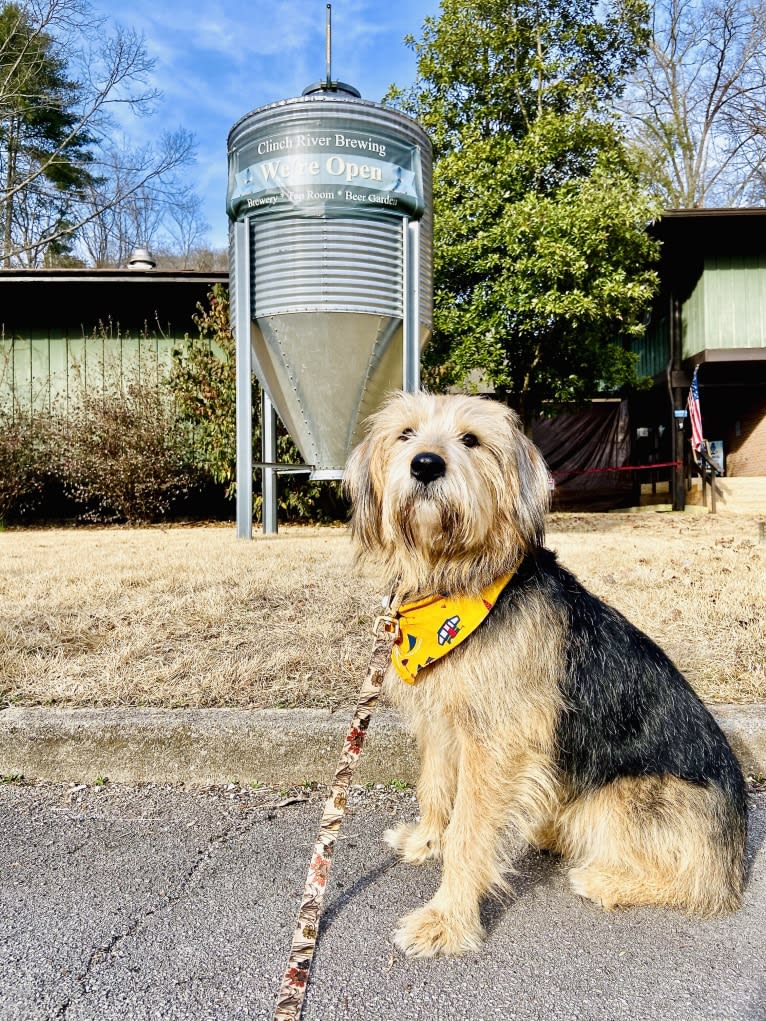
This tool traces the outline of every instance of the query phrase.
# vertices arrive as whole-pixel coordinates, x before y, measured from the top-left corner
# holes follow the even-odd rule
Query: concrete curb
[[[271,786],[331,782],[352,713],[350,709],[331,714],[322,710],[148,709],[88,709],[8,708],[0,713],[0,774],[59,781],[91,781],[100,776],[123,783],[186,783],[194,785],[259,782]],[[414,745],[392,709],[380,708],[375,713],[358,770],[358,782],[415,781],[417,768]]]
[[[22,775],[29,779],[88,782],[102,776],[123,783],[186,783],[192,785],[259,782],[271,786],[331,782],[352,712],[346,709],[333,714],[320,710],[153,709],[59,709],[10,707],[0,712],[0,776]],[[375,713],[355,778],[358,783],[389,783],[394,780],[414,783],[417,776],[417,757],[414,744],[394,710],[381,707]],[[766,705],[716,705],[711,707],[747,774],[766,775]]]

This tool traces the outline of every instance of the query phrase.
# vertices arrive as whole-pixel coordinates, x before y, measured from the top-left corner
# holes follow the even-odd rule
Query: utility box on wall
[[[302,97],[265,106],[243,117],[230,131],[227,211],[231,220],[231,296],[239,363],[245,372],[248,357],[260,382],[316,478],[340,478],[348,453],[360,437],[361,424],[391,390],[417,388],[419,354],[431,333],[432,319],[431,143],[421,126],[398,111],[361,99],[353,88],[336,83],[311,86]]]

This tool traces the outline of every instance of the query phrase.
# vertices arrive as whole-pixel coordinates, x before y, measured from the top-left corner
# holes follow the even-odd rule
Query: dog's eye
[[[408,427],[400,434],[399,439],[405,441],[414,435],[414,430]]]
[[[478,446],[479,442],[478,438],[474,434],[470,432],[465,434],[461,437],[461,441],[465,447],[472,448]]]

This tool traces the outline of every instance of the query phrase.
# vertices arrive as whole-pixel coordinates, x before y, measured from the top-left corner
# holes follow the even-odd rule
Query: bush
[[[0,409],[0,524],[15,516],[22,516],[39,502],[49,476],[53,444],[50,414],[44,413],[40,414],[16,407]]]
[[[201,482],[193,463],[190,438],[162,382],[148,383],[129,379],[107,392],[97,393],[83,390],[76,404],[60,422],[60,444],[57,471],[62,481],[65,494],[84,507],[80,518],[87,521],[140,523],[156,521],[167,516],[177,503]]]
[[[78,516],[82,521],[139,523],[159,520],[183,508],[198,513],[221,498],[221,487],[229,500],[236,494],[236,352],[229,321],[228,292],[218,284],[211,292],[206,306],[200,305],[194,321],[199,335],[185,338],[184,350],[175,350],[171,370],[163,374],[159,363],[147,366],[145,360],[131,370],[120,363],[102,365],[97,389],[81,380],[67,409],[32,414],[28,409],[18,410],[15,391],[7,383],[7,368],[0,364],[0,383],[9,394],[8,407],[0,406],[0,523],[10,515],[28,518],[31,510],[42,503],[43,512]],[[282,475],[278,482],[279,509],[282,520],[315,522],[345,519],[348,510],[338,484],[309,483],[304,475]],[[280,423],[278,435],[278,461],[287,464],[299,464],[303,458]],[[253,380],[253,441],[256,452],[260,446],[260,386]],[[102,326],[94,334],[108,351],[115,332]],[[253,515],[260,514],[261,499],[256,481]]]
[[[193,437],[194,459],[199,469],[223,486],[228,497],[233,497],[236,477],[236,362],[235,343],[229,322],[229,306],[227,293],[222,285],[215,285],[209,295],[208,308],[199,305],[194,321],[200,334],[196,337],[186,336],[184,349],[174,351],[172,368],[167,383],[179,415],[191,431]]]

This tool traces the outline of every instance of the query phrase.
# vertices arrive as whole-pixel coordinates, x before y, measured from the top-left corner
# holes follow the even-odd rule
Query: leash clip
[[[382,614],[375,617],[372,628],[373,634],[376,638],[385,634],[392,635],[395,642],[399,637],[401,632],[398,617],[390,614]]]

